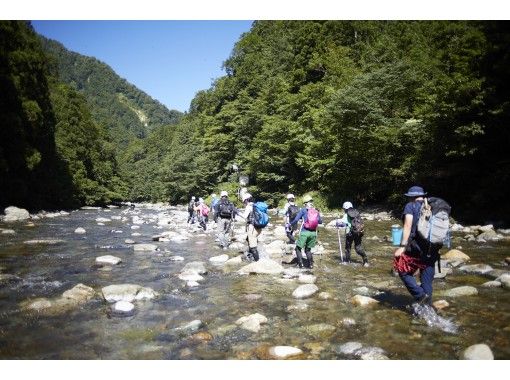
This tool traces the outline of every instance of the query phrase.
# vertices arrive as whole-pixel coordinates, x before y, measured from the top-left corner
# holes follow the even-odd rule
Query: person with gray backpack
[[[362,246],[362,239],[364,232],[364,223],[360,213],[357,209],[354,208],[352,203],[348,201],[344,202],[342,207],[345,213],[342,219],[336,221],[336,228],[345,227],[345,257],[342,262],[351,263],[351,257],[350,255],[352,243],[354,242],[356,253],[362,257],[363,265],[364,267],[368,267],[368,258]]]
[[[433,282],[435,271],[435,262],[439,260],[439,249],[443,246],[443,242],[449,239],[449,217],[451,209],[447,202],[439,198],[426,198],[423,188],[419,186],[412,186],[405,195],[410,201],[405,205],[402,217],[404,225],[400,247],[395,250],[393,267],[398,272],[399,276],[409,292],[419,304],[432,304]],[[413,274],[420,270],[420,284],[419,286]]]

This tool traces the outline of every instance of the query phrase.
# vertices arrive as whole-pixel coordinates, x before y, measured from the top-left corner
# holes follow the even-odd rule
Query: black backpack
[[[218,205],[218,212],[220,217],[223,218],[232,218],[234,211],[234,204],[229,201],[222,202],[220,201]]]
[[[289,217],[289,222],[293,221],[297,215],[299,213],[300,209],[298,206],[294,205],[289,205],[287,212],[287,214]]]
[[[348,216],[351,220],[351,224],[350,233],[354,234],[355,235],[363,235],[364,231],[364,224],[363,220],[359,211],[353,208],[351,208],[347,210],[347,214]]]

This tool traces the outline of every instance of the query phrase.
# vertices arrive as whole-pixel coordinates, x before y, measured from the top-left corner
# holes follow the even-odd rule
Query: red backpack
[[[319,211],[314,208],[311,208],[307,209],[307,220],[304,224],[303,226],[305,229],[315,231],[319,223]]]

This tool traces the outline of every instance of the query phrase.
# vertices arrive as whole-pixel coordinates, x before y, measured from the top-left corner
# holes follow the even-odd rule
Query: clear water
[[[391,275],[392,248],[390,243],[370,239],[373,235],[390,237],[393,221],[367,222],[364,243],[371,267],[361,268],[361,259],[352,251],[353,265],[338,265],[338,240],[336,230],[320,228],[319,239],[329,252],[317,258],[314,270],[320,292],[330,292],[331,299],[323,300],[316,295],[306,300],[295,300],[291,294],[299,284],[296,280],[282,281],[282,276],[264,275],[241,276],[235,272],[239,266],[228,269],[210,264],[208,258],[225,253],[232,257],[238,253],[219,249],[213,235],[195,232],[193,238],[182,243],[157,242],[160,252],[136,252],[123,241],[129,238],[141,243],[152,243],[152,236],[168,229],[159,229],[155,221],[131,230],[131,216],[138,215],[147,220],[161,212],[148,208],[138,208],[133,211],[125,209],[76,211],[67,216],[37,220],[32,228],[23,223],[0,226],[17,230],[15,235],[0,234],[0,273],[16,275],[21,281],[0,284],[0,359],[264,359],[267,347],[278,345],[296,346],[304,352],[300,359],[352,359],[338,350],[339,345],[355,341],[366,347],[382,348],[389,359],[457,359],[462,351],[472,344],[485,343],[490,346],[496,359],[510,359],[510,290],[480,287],[490,278],[456,272],[434,283],[435,291],[465,285],[476,286],[479,295],[447,299],[451,305],[427,319],[414,316],[410,306],[411,298],[399,280]],[[61,315],[47,316],[24,312],[19,306],[22,301],[39,297],[56,298],[80,282],[95,289],[99,296],[79,307]],[[129,283],[150,287],[161,294],[156,300],[137,302],[134,315],[127,317],[115,316],[100,295],[102,286]],[[510,253],[508,241],[487,244],[467,243],[455,234],[453,243],[470,256],[472,263],[486,263],[497,269],[509,270],[503,260]],[[208,269],[205,279],[197,288],[188,288],[177,276],[186,263],[192,261],[204,261]],[[269,319],[257,334],[235,326],[237,318],[259,312]],[[349,301],[359,287],[365,287],[380,303],[370,307],[356,307]],[[193,333],[173,330],[197,318],[204,323],[199,331],[211,334],[207,340],[193,339]],[[95,265],[95,257],[114,254],[123,262],[109,270]],[[96,225],[96,217],[129,216],[129,222],[114,220],[103,226]],[[60,239],[65,242],[53,245],[28,245],[23,242],[36,239]],[[288,310],[289,305],[308,305],[307,310]],[[88,232],[82,236],[73,232],[79,226]],[[174,255],[184,256],[185,261],[171,261]],[[355,325],[343,323],[346,318],[354,319]],[[131,237],[132,232],[142,233],[140,237]],[[445,332],[445,326],[456,326]],[[282,222],[274,217],[271,222]]]

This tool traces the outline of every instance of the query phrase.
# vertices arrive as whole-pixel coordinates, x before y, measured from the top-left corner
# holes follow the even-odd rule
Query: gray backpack
[[[432,244],[441,247],[445,241],[449,239],[450,234],[449,227],[449,219],[451,208],[447,202],[439,198],[432,197],[428,198],[425,198],[422,206],[420,210],[420,216],[417,225],[417,232],[419,236]]]

